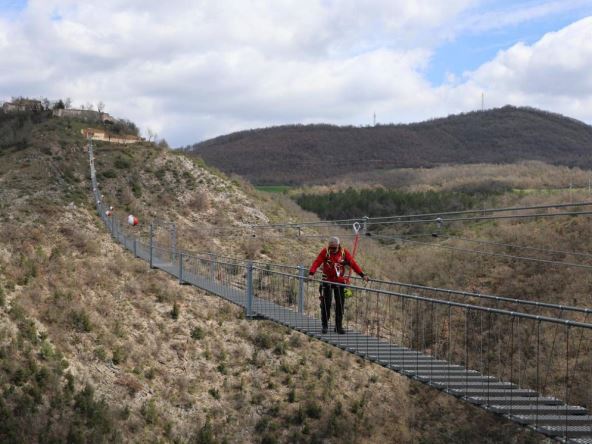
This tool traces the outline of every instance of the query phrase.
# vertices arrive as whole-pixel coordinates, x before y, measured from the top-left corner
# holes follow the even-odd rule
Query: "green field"
[[[255,188],[259,191],[271,193],[285,193],[291,189],[292,187],[290,186],[276,185],[273,185],[269,186],[256,186]]]

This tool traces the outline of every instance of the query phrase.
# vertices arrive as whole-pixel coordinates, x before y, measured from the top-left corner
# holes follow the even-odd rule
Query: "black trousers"
[[[341,285],[336,285],[327,283],[323,283],[320,288],[321,296],[321,319],[323,328],[327,328],[330,317],[333,294],[335,298],[335,325],[337,329],[341,329],[342,327],[345,299],[344,291],[345,287]]]

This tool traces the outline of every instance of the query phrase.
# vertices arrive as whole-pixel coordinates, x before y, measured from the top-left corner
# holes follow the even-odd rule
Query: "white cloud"
[[[592,123],[592,70],[592,17],[587,17],[556,32],[548,33],[532,45],[518,43],[507,50],[499,52],[493,60],[483,65],[473,72],[465,74],[464,83],[448,89],[447,94],[456,95],[463,91],[469,96],[475,97],[479,91],[485,91],[489,105],[496,106],[508,103],[541,107],[573,116]]]
[[[377,0],[363,3],[355,0],[210,1],[106,0],[100,3],[69,0],[31,0],[26,10],[15,19],[0,21],[0,61],[10,61],[10,68],[0,70],[0,98],[16,95],[72,97],[77,104],[104,101],[110,113],[136,121],[141,127],[150,127],[177,145],[239,129],[292,122],[331,122],[341,124],[369,124],[376,110],[379,121],[411,121],[478,107],[481,91],[486,91],[489,104],[513,103],[545,107],[591,121],[589,101],[592,94],[590,83],[590,18],[548,35],[533,45],[517,44],[475,71],[442,86],[432,87],[424,78],[432,53],[474,9],[473,1]],[[547,10],[554,11],[557,2],[548,2]]]
[[[518,25],[522,23],[580,9],[590,9],[592,6],[592,0],[547,0],[545,1],[531,1],[524,3],[517,2],[509,7],[499,9],[480,13],[474,12],[458,22],[457,28],[478,32]]]

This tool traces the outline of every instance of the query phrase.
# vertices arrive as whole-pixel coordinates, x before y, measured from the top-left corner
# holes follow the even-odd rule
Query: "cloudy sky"
[[[485,108],[510,104],[531,106],[554,111],[592,123],[592,0],[444,0],[96,0],[0,0],[0,101],[16,96],[71,98],[74,105],[104,102],[109,113],[134,120],[143,130],[150,128],[176,147],[237,130],[288,123],[328,122],[337,124],[370,125],[375,112],[379,123],[416,121],[481,108],[481,93],[485,94]]]

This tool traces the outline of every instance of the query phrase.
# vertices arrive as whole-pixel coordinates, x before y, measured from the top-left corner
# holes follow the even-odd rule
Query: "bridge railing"
[[[557,398],[568,404],[590,407],[592,403],[592,324],[432,298],[425,296],[361,286],[348,286],[353,295],[346,300],[343,326],[350,332],[358,332],[363,334],[352,339],[357,350],[389,367],[398,367],[401,372],[426,379],[451,391],[474,387],[473,397],[481,403],[500,402],[500,413],[529,416],[527,412],[534,413],[533,421],[551,412],[555,415],[572,414],[572,407],[566,407],[565,412],[557,411],[538,400],[532,400],[537,409],[529,409],[519,403],[526,402],[518,388],[534,390],[542,396]],[[300,274],[288,273],[267,267],[253,267],[254,296],[277,306],[272,317],[287,323],[299,312],[318,321],[320,311],[319,286],[327,285],[320,280],[307,279]],[[329,335],[336,335],[330,325]],[[381,344],[368,338],[377,338]]]
[[[382,290],[411,294],[433,298],[513,311],[518,311],[531,314],[586,322],[592,318],[592,308],[534,300],[483,293],[433,287],[423,285],[378,279],[371,279],[368,284],[363,284],[362,279],[355,275],[350,278],[353,285],[357,285]],[[254,266],[264,268],[269,267],[274,270],[297,274],[300,266],[287,264],[280,264],[261,261],[251,261]],[[202,253],[210,257],[241,263],[245,266],[249,260],[208,253]]]

